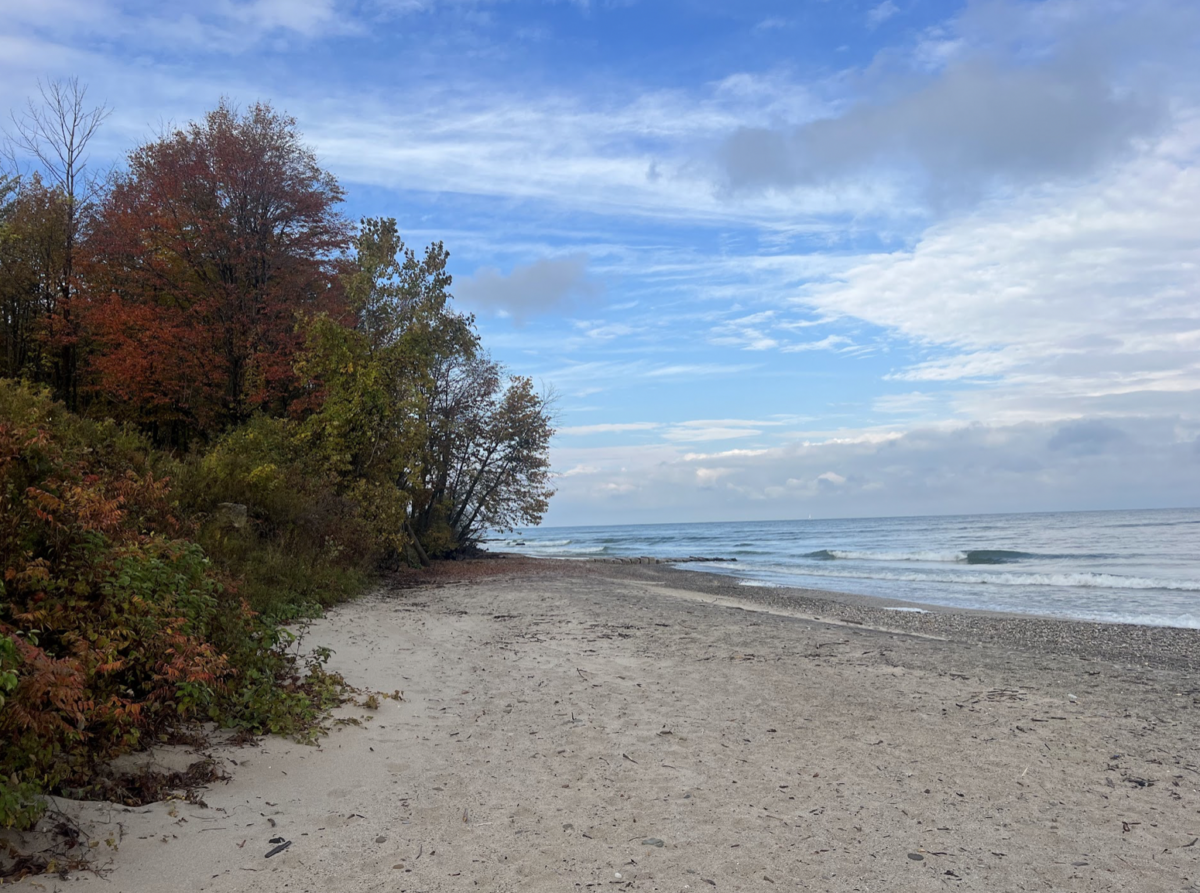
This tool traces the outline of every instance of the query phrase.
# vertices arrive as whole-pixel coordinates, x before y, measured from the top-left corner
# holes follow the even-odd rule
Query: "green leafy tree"
[[[437,379],[439,385],[431,395],[422,477],[413,497],[414,526],[431,554],[450,554],[477,544],[486,530],[510,530],[517,525],[538,524],[553,494],[548,453],[553,427],[550,399],[536,392],[529,377],[505,377],[502,368],[482,354],[477,356],[448,358]]]
[[[552,431],[547,401],[535,394],[528,379],[513,379],[505,385],[503,371],[482,352],[472,316],[452,310],[446,249],[440,242],[429,246],[422,256],[404,246],[393,220],[363,220],[345,289],[357,322],[351,330],[326,317],[316,318],[309,327],[308,346],[301,368],[320,387],[320,409],[305,421],[302,434],[375,518],[381,532],[400,551],[411,545],[422,561],[475,544],[485,529],[536,522],[544,511],[550,494],[547,449]]]

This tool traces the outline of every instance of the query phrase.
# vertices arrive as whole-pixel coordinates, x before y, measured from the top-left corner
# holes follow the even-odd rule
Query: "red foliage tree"
[[[88,328],[96,344],[90,364],[91,388],[116,411],[150,427],[160,441],[181,441],[243,420],[256,410],[283,411],[298,392],[292,364],[301,339],[296,330],[297,315],[321,311],[340,317],[344,309],[336,275],[351,238],[351,226],[337,211],[343,191],[302,142],[294,120],[258,103],[243,114],[223,103],[199,122],[137,149],[107,197],[90,238]]]

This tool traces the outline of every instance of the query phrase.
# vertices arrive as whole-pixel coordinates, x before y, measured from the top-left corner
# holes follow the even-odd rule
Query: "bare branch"
[[[103,122],[112,112],[105,103],[88,110],[86,101],[87,87],[75,77],[38,84],[41,104],[30,98],[22,115],[12,114],[13,131],[8,134],[11,156],[20,152],[34,159],[51,185],[62,190],[71,201],[86,202],[94,197],[98,181],[86,177],[88,159],[86,149]]]

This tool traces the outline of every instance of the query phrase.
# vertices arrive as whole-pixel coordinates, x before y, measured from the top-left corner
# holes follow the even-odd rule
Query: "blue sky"
[[[347,215],[395,215],[410,245],[441,239],[451,251],[457,300],[473,312],[496,358],[558,392],[553,462],[560,477],[548,524],[607,523],[1200,505],[1200,68],[1200,8],[1193,3],[1052,0],[828,2],[490,2],[466,0],[216,0],[203,4],[93,0],[0,1],[0,108],[19,109],[41,80],[77,76],[114,109],[93,151],[94,165],[120,164],[125,150],[228,99],[243,105],[263,98],[289,113],[348,192]]]

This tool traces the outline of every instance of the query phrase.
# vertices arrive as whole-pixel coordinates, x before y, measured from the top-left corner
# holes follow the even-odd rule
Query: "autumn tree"
[[[11,181],[13,198],[5,205],[0,223],[0,377],[20,378],[46,384],[57,384],[59,392],[72,390],[66,382],[74,379],[64,373],[70,364],[64,362],[61,348],[76,341],[70,314],[64,314],[61,277],[65,264],[67,215],[65,195],[58,190],[46,187],[36,172],[17,188],[15,178]]]
[[[88,107],[87,88],[75,78],[39,84],[40,101],[31,99],[22,113],[13,115],[7,146],[15,167],[24,158],[36,167],[24,210],[41,216],[35,235],[27,231],[23,237],[37,241],[25,252],[36,268],[17,273],[36,280],[36,295],[22,305],[24,311],[34,311],[46,362],[33,369],[33,379],[51,385],[56,396],[74,408],[78,403],[80,318],[78,302],[78,264],[81,242],[92,213],[106,186],[105,178],[89,168],[88,147],[110,111],[106,105]],[[19,326],[15,334],[21,347],[30,346],[24,337],[33,327]],[[8,302],[15,297],[9,288]]]
[[[93,260],[87,271],[92,294],[89,318],[98,346],[92,366],[94,389],[115,407],[136,408],[135,419],[149,426],[161,441],[179,441],[246,420],[256,409],[279,413],[303,393],[293,367],[301,340],[296,324],[301,316],[322,311],[340,319],[343,306],[337,274],[350,238],[350,226],[338,212],[343,190],[303,143],[294,120],[260,103],[242,113],[224,102],[202,119],[142,147],[130,154],[127,172],[117,178],[102,208],[90,244]]]

